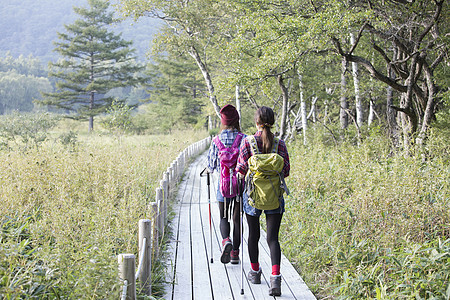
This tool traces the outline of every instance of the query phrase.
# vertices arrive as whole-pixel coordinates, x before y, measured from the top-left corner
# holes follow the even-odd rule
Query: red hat
[[[239,119],[239,115],[236,109],[233,105],[227,104],[220,110],[221,117],[221,121],[223,125],[231,125],[238,121]]]

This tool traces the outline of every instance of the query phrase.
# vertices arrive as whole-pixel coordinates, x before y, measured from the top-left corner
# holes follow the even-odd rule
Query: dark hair
[[[222,131],[226,129],[237,129],[239,133],[240,132],[241,132],[240,126],[239,123],[239,118],[238,120],[229,125],[225,125],[222,123],[220,127],[221,132]]]
[[[255,113],[255,123],[262,127],[262,135],[261,133],[262,146],[261,153],[271,153],[273,144],[274,135],[271,131],[271,127],[272,127],[275,121],[274,113],[271,108],[265,106],[261,106]]]

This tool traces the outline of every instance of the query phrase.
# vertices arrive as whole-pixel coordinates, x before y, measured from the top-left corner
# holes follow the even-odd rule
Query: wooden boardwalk
[[[174,210],[176,214],[170,225],[173,233],[172,239],[169,245],[170,257],[167,281],[171,283],[166,287],[165,300],[195,299],[257,299],[316,299],[312,293],[287,259],[282,255],[281,267],[282,281],[282,295],[278,297],[269,296],[268,292],[270,283],[271,262],[264,232],[261,229],[260,250],[260,263],[263,273],[260,284],[256,285],[248,282],[246,276],[250,268],[247,246],[247,237],[246,221],[244,215],[244,243],[243,252],[244,268],[243,295],[241,295],[241,264],[234,265],[230,264],[225,265],[220,262],[221,246],[222,240],[219,229],[219,211],[216,199],[217,179],[218,174],[214,173],[211,177],[211,206],[208,202],[208,194],[206,177],[199,177],[200,173],[206,165],[206,152],[197,158],[187,169],[183,181],[179,184]],[[212,221],[212,254],[211,249],[209,214],[209,207],[211,207]]]

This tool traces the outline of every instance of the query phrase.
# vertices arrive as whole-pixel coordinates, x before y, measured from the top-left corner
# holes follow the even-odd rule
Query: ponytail
[[[262,153],[266,154],[267,153],[271,153],[272,151],[274,136],[271,130],[272,125],[273,127],[274,121],[274,113],[272,109],[266,106],[262,106],[256,111],[255,116],[255,123],[262,127],[261,142],[262,140]]]
[[[274,136],[270,129],[270,127],[264,124],[261,136],[262,144],[262,153],[266,154],[267,153],[271,153],[272,151],[273,142]]]

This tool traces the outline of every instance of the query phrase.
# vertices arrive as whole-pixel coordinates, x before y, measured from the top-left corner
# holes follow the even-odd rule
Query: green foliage
[[[33,110],[34,106],[33,101],[38,99],[42,99],[40,92],[49,92],[53,89],[50,82],[47,77],[47,73],[40,64],[39,60],[32,57],[25,58],[21,56],[15,59],[9,54],[4,57],[0,57],[0,115],[11,112],[15,110],[24,112]]]
[[[40,145],[48,139],[50,130],[55,127],[59,118],[58,116],[47,113],[32,113],[34,114],[26,113],[21,114],[19,113],[14,113],[10,115],[1,116],[0,121],[0,145],[6,148],[12,148],[14,145],[25,151],[32,147],[39,148]]]
[[[291,162],[291,173],[286,182],[291,189],[280,235],[285,237],[282,242],[283,251],[300,271],[307,284],[319,298],[330,297],[341,299],[393,299],[430,298],[445,299],[448,295],[450,256],[450,220],[449,199],[450,179],[447,143],[442,143],[443,136],[433,135],[428,142],[433,145],[432,154],[424,162],[421,157],[405,156],[391,151],[390,141],[384,138],[383,132],[372,131],[364,134],[358,147],[337,138],[337,145],[328,132],[315,128],[312,145],[305,147],[298,143],[288,144]]]
[[[132,129],[132,118],[131,116],[132,108],[122,102],[114,101],[107,111],[107,115],[101,122],[103,126],[113,134],[122,135],[131,131]]]
[[[203,96],[205,88],[196,65],[183,55],[178,55],[170,54],[165,56],[156,56],[153,63],[149,65],[148,72],[151,81],[148,92],[151,96],[145,101],[152,103],[146,107],[152,121],[150,125],[156,132],[169,132],[174,129],[190,128],[197,124],[199,116],[202,114],[202,107],[206,101]]]
[[[4,215],[0,216],[0,227],[1,231],[0,244],[0,275],[0,296],[4,299],[8,299],[13,295],[26,295],[31,298],[58,298],[60,295],[60,290],[58,286],[58,270],[50,268],[47,262],[40,260],[38,253],[40,250],[38,245],[34,245],[30,239],[30,224],[33,220],[29,215],[22,218],[17,214],[12,216]]]
[[[137,253],[138,219],[150,218],[148,207],[149,202],[154,201],[154,191],[170,161],[189,145],[207,133],[189,131],[166,136],[125,136],[120,144],[108,136],[80,135],[75,151],[69,152],[50,142],[43,144],[39,151],[30,150],[26,154],[15,152],[0,151],[0,160],[3,167],[0,179],[0,231],[0,298],[11,299],[34,298],[45,299],[113,299],[119,296],[121,287],[117,274],[117,254],[122,253]],[[155,293],[160,292],[163,277],[161,264],[156,264],[152,276],[154,280]]]
[[[60,135],[59,134],[59,139],[62,145],[68,149],[75,151],[76,146],[78,141],[77,142],[78,137],[77,133],[71,130],[69,132],[65,132]]]
[[[105,95],[108,91],[119,87],[134,86],[142,83],[144,79],[135,75],[144,68],[135,62],[134,51],[130,47],[132,42],[126,41],[118,34],[114,34],[108,27],[118,21],[113,18],[113,13],[108,11],[109,2],[101,0],[88,0],[89,8],[77,7],[73,9],[81,17],[72,24],[66,26],[66,33],[59,33],[60,41],[56,43],[56,50],[63,58],[57,62],[50,64],[51,68],[50,76],[57,79],[56,85],[57,89],[54,93],[43,93],[45,99],[37,103],[48,106],[76,113],[76,117],[83,118],[90,118],[89,129],[93,130],[93,118],[107,109],[114,99]]]

